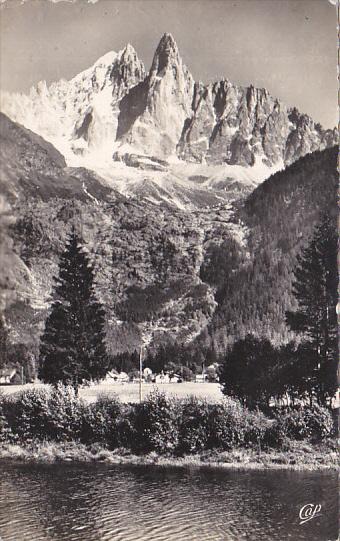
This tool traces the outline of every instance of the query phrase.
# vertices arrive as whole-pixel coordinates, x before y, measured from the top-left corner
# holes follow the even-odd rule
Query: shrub
[[[51,389],[31,389],[9,396],[0,395],[0,442],[9,442],[28,443],[34,440],[52,440],[62,442],[79,440],[87,444],[100,444],[113,449],[124,447],[137,452],[182,453],[196,453],[211,449],[230,449],[240,446],[262,445],[284,448],[290,439],[320,441],[332,435],[333,421],[330,411],[322,406],[282,408],[272,412],[274,419],[269,419],[260,411],[250,411],[243,407],[239,401],[226,397],[221,403],[211,404],[193,397],[180,401],[157,391],[150,394],[143,403],[123,405],[116,397],[100,396],[94,404],[87,404],[77,397],[73,388],[60,385]]]
[[[135,405],[134,414],[134,440],[132,443],[132,448],[137,451],[146,451],[144,452],[156,451],[160,453],[174,452],[178,445],[178,417],[179,403],[176,399],[167,397],[165,394],[158,391],[154,391],[146,398],[144,402]]]
[[[303,407],[297,409],[293,409],[289,411],[282,417],[282,421],[286,428],[286,432],[288,437],[292,439],[301,440],[306,439],[311,437],[311,428],[307,421],[306,412]]]
[[[260,411],[250,411],[246,408],[237,400],[228,397],[221,403],[209,405],[209,416],[208,427],[209,435],[207,445],[208,448],[214,448],[231,449],[239,446],[262,445],[267,428],[271,425],[271,421]]]
[[[333,425],[332,415],[328,409],[315,403],[312,407],[302,406],[291,408],[287,408],[276,413],[274,422],[270,428],[266,431],[265,437],[265,441],[268,445],[278,447],[283,446],[287,439],[304,440],[311,440],[320,441],[332,435]]]
[[[12,440],[23,442],[29,442],[35,439],[42,440],[46,438],[46,419],[49,407],[48,402],[50,391],[45,389],[29,389],[4,398],[2,402],[2,411],[8,427],[10,427]]]
[[[50,439],[57,441],[70,441],[79,439],[82,427],[82,419],[84,407],[83,401],[77,396],[73,387],[64,385],[60,383],[53,387],[48,398],[48,407],[46,417],[46,436]]]
[[[275,419],[266,429],[263,435],[263,443],[265,446],[277,448],[283,448],[286,446],[289,439],[287,433],[287,427],[285,423],[282,419]]]
[[[222,403],[212,404],[209,406],[208,429],[208,437],[207,446],[210,448],[217,448],[230,449],[243,443],[245,439],[246,425],[246,415],[247,411],[242,406],[239,401],[226,397]]]
[[[78,439],[80,433],[81,423],[81,411],[82,401],[78,399],[73,388],[64,386],[60,384],[56,388],[50,389],[28,389],[5,398],[3,402],[3,414],[10,429],[12,434],[12,439],[27,443],[35,439],[42,441],[43,440],[68,441]]]
[[[5,414],[5,407],[6,399],[1,389],[0,390],[0,443],[3,442],[9,442],[13,440],[13,435],[9,425],[8,420]]]
[[[134,449],[137,435],[136,433],[135,412],[136,405],[132,404],[122,404],[122,414],[120,418],[117,426],[119,438],[119,442],[121,446],[127,449]]]
[[[287,412],[283,418],[287,428],[287,434],[289,438],[300,440],[310,438],[308,439],[321,440],[331,435],[333,427],[332,415],[328,409],[315,403],[312,407],[302,407],[295,408]]]
[[[246,423],[245,432],[245,436],[244,441],[246,445],[255,445],[262,446],[265,442],[266,435],[267,431],[271,429],[273,422],[262,412],[258,410],[256,411],[247,411],[245,419]]]
[[[93,404],[83,405],[82,412],[81,442],[86,443],[92,443],[96,442],[107,446],[113,449],[121,445],[121,426],[124,420],[122,405],[118,398],[101,395]]]
[[[209,437],[209,419],[211,423],[211,418],[209,405],[206,401],[197,399],[197,398],[193,396],[182,401],[179,432],[178,450],[180,454],[187,453],[193,453],[198,452],[206,448]]]

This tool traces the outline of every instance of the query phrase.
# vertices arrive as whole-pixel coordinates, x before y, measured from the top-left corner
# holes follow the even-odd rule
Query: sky
[[[68,79],[91,65],[101,56],[111,50],[121,50],[128,42],[132,44],[148,70],[161,35],[165,32],[171,32],[178,45],[182,58],[196,80],[209,82],[226,78],[237,84],[264,87],[274,96],[308,114],[327,128],[337,125],[337,19],[336,0],[0,0],[0,87],[5,90],[27,92],[31,86],[44,78],[48,83],[63,78]]]

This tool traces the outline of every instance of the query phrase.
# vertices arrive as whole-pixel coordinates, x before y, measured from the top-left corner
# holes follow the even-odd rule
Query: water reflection
[[[233,472],[213,470],[159,468],[155,467],[113,467],[105,465],[7,465],[3,468],[0,484],[0,535],[3,541],[172,541],[232,541],[249,540],[274,541],[290,540],[328,541],[337,539],[337,477],[335,473],[268,472]],[[322,515],[299,526],[299,508],[308,503],[318,503],[322,505]]]

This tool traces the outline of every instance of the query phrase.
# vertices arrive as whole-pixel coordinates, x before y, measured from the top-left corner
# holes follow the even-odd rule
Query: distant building
[[[203,373],[201,374],[196,374],[195,378],[195,382],[198,383],[202,383],[207,381],[207,374]]]
[[[13,384],[15,381],[17,373],[16,369],[13,369],[5,368],[1,370],[0,371],[0,384]]]
[[[112,369],[106,374],[105,378],[103,378],[102,382],[105,383],[112,383],[116,382],[118,377],[118,373],[116,370]]]
[[[158,384],[166,383],[170,383],[170,379],[169,374],[164,374],[163,372],[160,374],[156,375],[155,379],[155,383],[160,383]]]
[[[107,373],[105,377],[102,381],[104,383],[122,383],[129,382],[129,377],[127,373],[123,372],[118,373],[114,368]]]
[[[212,369],[216,371],[217,371],[220,365],[220,364],[216,362],[212,364],[207,367],[207,369]]]
[[[340,389],[339,387],[331,401],[331,407],[334,409],[340,408]]]
[[[182,378],[181,376],[177,374],[173,374],[170,378],[170,383],[178,383],[182,382]]]
[[[129,377],[127,373],[125,372],[120,372],[117,377],[117,381],[121,383],[129,382]]]

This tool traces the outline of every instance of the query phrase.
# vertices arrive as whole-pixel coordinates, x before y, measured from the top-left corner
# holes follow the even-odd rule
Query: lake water
[[[297,540],[320,541],[336,540],[338,531],[337,473],[270,471],[255,471],[243,472],[194,468],[182,469],[150,467],[120,467],[101,464],[93,465],[27,465],[2,463],[0,486],[0,536],[2,541],[213,541],[269,540],[274,541]],[[300,525],[299,508],[310,503],[322,505],[320,515]]]

